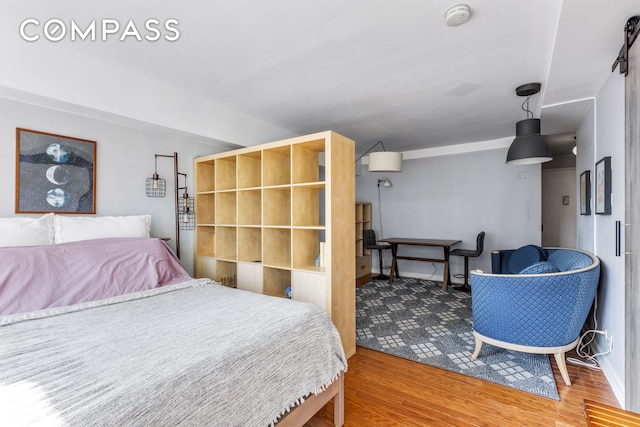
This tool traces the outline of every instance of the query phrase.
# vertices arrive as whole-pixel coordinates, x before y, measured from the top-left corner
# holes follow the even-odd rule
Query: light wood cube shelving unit
[[[352,238],[361,224],[356,221],[354,209],[355,197],[354,141],[331,131],[319,133],[197,158],[194,163],[196,211],[195,277],[209,277],[217,281],[233,276],[238,288],[274,296],[285,297],[285,288],[291,285],[292,299],[313,303],[326,310],[340,333],[347,357],[355,354],[355,270],[353,262],[358,241]],[[324,247],[323,265],[315,266],[321,247]]]
[[[355,231],[356,253],[356,286],[360,286],[370,282],[372,280],[371,269],[371,251],[364,248],[363,231],[366,230],[371,229],[372,225],[371,221],[372,207],[371,203],[367,202],[356,202],[355,207]]]

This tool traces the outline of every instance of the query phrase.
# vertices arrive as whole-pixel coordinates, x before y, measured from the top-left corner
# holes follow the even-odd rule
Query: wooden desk
[[[450,281],[449,262],[449,252],[452,245],[462,242],[459,240],[426,239],[408,238],[389,238],[378,240],[382,242],[390,243],[393,257],[389,277],[389,283],[393,282],[394,271],[398,279],[400,277],[397,265],[397,260],[407,260],[440,263],[444,263],[443,282],[443,290],[447,290],[447,286]],[[399,245],[407,245],[431,247],[442,247],[444,256],[442,259],[401,256],[397,254]]]

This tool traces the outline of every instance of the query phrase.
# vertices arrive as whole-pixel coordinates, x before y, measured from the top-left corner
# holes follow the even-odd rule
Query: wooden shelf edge
[[[640,414],[628,411],[608,405],[585,399],[584,402],[584,410],[586,422],[588,427],[603,426],[615,426],[636,427],[640,427]]]

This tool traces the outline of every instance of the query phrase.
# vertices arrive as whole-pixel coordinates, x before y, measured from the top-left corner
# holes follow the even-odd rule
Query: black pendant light
[[[516,123],[516,137],[510,147],[507,155],[506,164],[515,165],[523,165],[541,163],[547,162],[552,160],[552,154],[545,138],[540,133],[541,126],[540,119],[534,119],[532,113],[529,109],[529,98],[540,91],[541,83],[529,83],[516,88],[516,94],[519,96],[525,96],[528,98],[522,103],[522,108],[527,114],[527,119],[520,121]]]

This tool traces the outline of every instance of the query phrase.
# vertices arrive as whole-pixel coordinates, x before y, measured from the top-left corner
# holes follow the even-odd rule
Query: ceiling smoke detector
[[[445,21],[446,25],[451,26],[458,26],[463,24],[469,20],[470,16],[470,9],[468,5],[461,4],[452,7],[447,10],[445,14]]]

